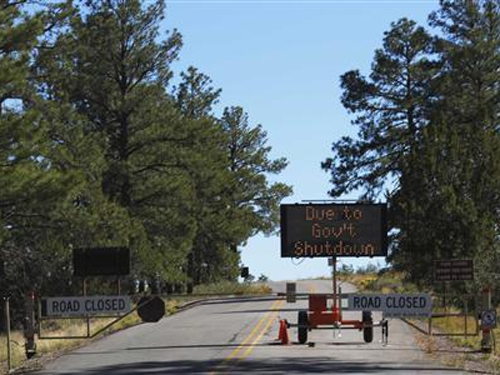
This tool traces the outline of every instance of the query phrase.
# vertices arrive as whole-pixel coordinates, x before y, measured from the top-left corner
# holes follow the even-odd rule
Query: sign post
[[[337,308],[337,291],[336,272],[336,266],[337,262],[336,257],[332,257],[332,270],[333,290],[333,309],[336,310]]]
[[[7,368],[10,373],[11,367],[11,346],[10,341],[11,343],[10,334],[10,324],[11,326],[10,317],[10,307],[9,298],[11,297],[4,297],[5,322],[6,335],[7,355]]]
[[[289,303],[295,303],[296,301],[296,283],[292,282],[287,282],[286,285],[286,302]]]
[[[482,293],[482,299],[481,328],[482,334],[481,347],[481,351],[485,353],[491,353],[492,349],[491,331],[493,322],[485,322],[490,324],[483,325],[484,320],[488,320],[485,314],[487,314],[492,310],[491,297],[491,292],[489,286],[484,286]],[[496,318],[494,323],[496,324]]]
[[[34,291],[31,291],[26,294],[25,305],[25,324],[24,328],[25,348],[25,353],[28,360],[36,354],[35,329],[35,298]]]

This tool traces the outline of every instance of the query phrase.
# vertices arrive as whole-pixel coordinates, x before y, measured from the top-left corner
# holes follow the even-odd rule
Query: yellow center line
[[[260,340],[261,333],[266,331],[273,319],[272,318],[282,306],[285,300],[277,300],[270,306],[270,310],[260,319],[256,325],[248,335],[239,346],[232,351],[224,361],[217,366],[215,370],[210,373],[210,375],[214,375],[223,369],[219,369],[224,366],[233,359],[238,356],[240,352],[256,335]],[[250,347],[251,349],[258,340],[256,342],[255,338]],[[264,323],[264,328],[259,334],[259,330]],[[247,349],[243,355],[249,350]]]
[[[229,360],[235,357],[236,357],[243,347],[247,345],[247,344],[257,332],[262,324],[264,323],[270,312],[267,312],[259,321],[249,334],[241,344],[235,349],[234,349],[226,359],[227,360]],[[274,301],[270,308],[270,310],[274,310],[277,305],[279,304],[280,300],[275,300],[277,301]]]
[[[264,327],[251,344],[240,357],[239,359],[241,360],[247,357],[253,350],[257,343],[261,340],[262,336],[266,333],[270,326],[277,317],[278,317],[279,311],[282,307],[285,301],[280,301],[281,303],[276,307],[276,311],[273,312],[270,316],[265,326]]]

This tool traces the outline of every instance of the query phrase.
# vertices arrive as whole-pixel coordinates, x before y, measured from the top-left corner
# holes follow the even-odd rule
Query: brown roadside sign
[[[473,280],[474,278],[473,261],[469,259],[464,259],[460,260],[456,259],[450,260],[443,260],[435,261],[435,281],[452,281],[469,280]]]

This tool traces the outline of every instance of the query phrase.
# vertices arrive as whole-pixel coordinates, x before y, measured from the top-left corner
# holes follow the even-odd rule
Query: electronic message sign
[[[123,275],[128,275],[130,272],[130,252],[128,248],[124,247],[105,247],[97,248],[79,248],[73,250],[73,263],[74,275],[84,277],[88,276]]]
[[[285,204],[280,206],[281,212],[281,257],[329,257],[348,256],[355,257],[366,256],[370,257],[387,255],[387,223],[386,216],[387,208],[386,204]]]

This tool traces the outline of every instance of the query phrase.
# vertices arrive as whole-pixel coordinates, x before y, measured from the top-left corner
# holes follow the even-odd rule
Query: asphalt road
[[[139,325],[103,338],[85,347],[67,354],[52,362],[35,375],[125,375],[196,374],[239,374],[244,373],[267,374],[405,374],[463,374],[464,372],[430,361],[418,348],[414,341],[412,329],[398,319],[390,320],[389,345],[383,346],[380,341],[380,329],[375,329],[374,341],[369,344],[363,343],[362,334],[356,330],[345,330],[340,333],[332,330],[314,330],[309,333],[309,340],[315,346],[293,344],[284,346],[277,343],[279,319],[285,318],[292,322],[297,321],[297,311],[306,307],[308,302],[302,300],[290,305],[275,297],[212,300],[180,313],[163,319],[159,322]],[[331,281],[322,280],[298,281],[298,292],[331,292]],[[345,312],[344,319],[360,319],[360,312]],[[284,283],[270,283],[275,291],[284,291]],[[296,329],[290,328],[289,333],[292,341],[297,341]],[[343,285],[343,292],[352,292],[352,286]],[[374,315],[375,321],[381,317]]]

